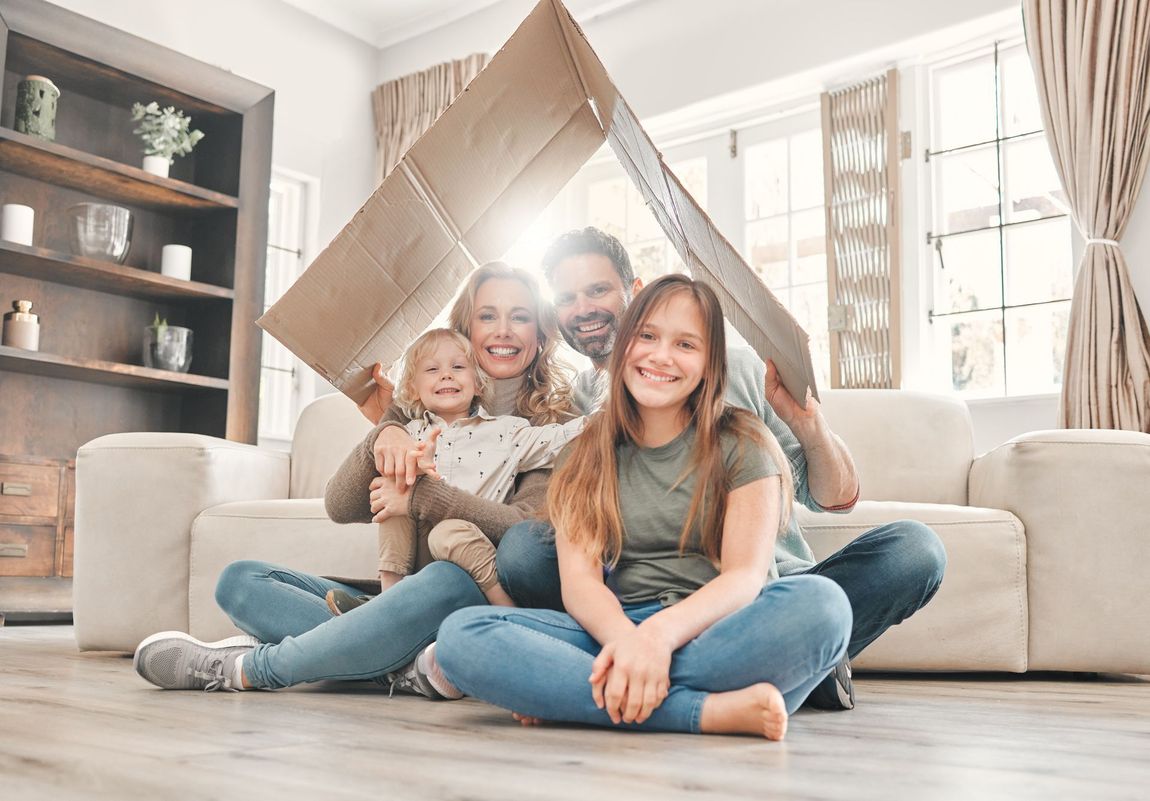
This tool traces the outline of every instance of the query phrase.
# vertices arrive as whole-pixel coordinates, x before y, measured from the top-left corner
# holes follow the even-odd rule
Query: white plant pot
[[[168,177],[170,165],[170,161],[162,156],[155,156],[151,155],[144,157],[142,167],[145,172],[162,177]]]

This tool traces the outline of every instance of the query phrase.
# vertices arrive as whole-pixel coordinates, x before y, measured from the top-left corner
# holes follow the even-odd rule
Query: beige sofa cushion
[[[860,476],[861,498],[865,500],[966,505],[968,474],[975,453],[971,420],[966,404],[955,398],[901,390],[868,390],[827,390],[821,393],[822,410],[830,426],[849,447]]]
[[[222,570],[231,562],[243,559],[263,560],[311,574],[373,577],[376,572],[377,550],[377,526],[370,524],[337,525],[328,519],[321,499],[299,499],[227,503],[208,509],[194,521],[191,536],[188,605],[189,633],[201,639],[214,640],[235,634],[236,630],[214,600],[215,587]]]
[[[947,552],[948,568],[941,587],[930,603],[907,621],[887,631],[853,662],[858,668],[876,670],[985,670],[1023,672],[1027,669],[1028,620],[1026,582],[1026,544],[1022,524],[1013,514],[1001,510],[947,505],[863,501],[847,515],[817,514],[799,508],[800,521],[806,538],[820,560],[839,550],[859,535],[886,522],[907,518],[927,524],[938,534]]]
[[[323,496],[327,481],[354,447],[362,441],[372,427],[353,402],[340,393],[320,397],[311,403],[302,411],[293,436],[291,457],[290,498],[315,498]]]

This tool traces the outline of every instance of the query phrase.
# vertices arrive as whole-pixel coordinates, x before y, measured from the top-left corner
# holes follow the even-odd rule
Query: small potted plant
[[[171,325],[157,312],[152,324],[145,328],[143,359],[145,367],[155,368],[177,372],[188,372],[192,358],[193,333],[191,329]]]
[[[172,158],[187,155],[204,136],[201,130],[188,130],[192,119],[171,106],[160,108],[156,101],[145,104],[133,103],[131,120],[140,124],[132,131],[143,139],[145,146],[144,171],[167,178]]]

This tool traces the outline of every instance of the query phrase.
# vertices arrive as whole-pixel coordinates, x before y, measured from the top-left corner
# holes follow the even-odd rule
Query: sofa
[[[975,458],[970,416],[964,403],[952,398],[899,390],[824,390],[823,414],[851,449],[861,477],[861,500],[850,514],[797,512],[817,557],[827,556],[867,529],[904,517],[927,523],[938,533],[948,553],[948,571],[938,594],[924,610],[879,638],[854,661],[858,669],[904,671],[1084,671],[1150,673],[1150,606],[1140,598],[1150,557],[1150,512],[1135,501],[1150,483],[1150,434],[1098,430],[1038,431],[1019,436]],[[261,559],[322,575],[370,575],[375,563],[375,526],[366,524],[336,525],[326,518],[322,498],[325,481],[369,427],[350,400],[331,394],[312,402],[301,415],[289,454],[195,434],[127,433],[102,436],[78,451],[74,596],[75,635],[80,650],[132,651],[147,634],[174,628],[211,641],[236,632],[214,602],[214,582],[226,564],[239,559]]]

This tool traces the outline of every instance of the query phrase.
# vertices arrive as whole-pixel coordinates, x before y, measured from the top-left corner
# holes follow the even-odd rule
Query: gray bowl
[[[76,255],[121,264],[127,257],[131,242],[133,219],[131,211],[119,206],[95,203],[79,203],[68,209],[71,246]]]

